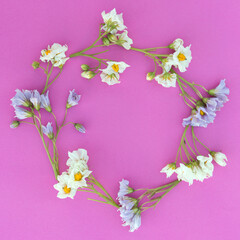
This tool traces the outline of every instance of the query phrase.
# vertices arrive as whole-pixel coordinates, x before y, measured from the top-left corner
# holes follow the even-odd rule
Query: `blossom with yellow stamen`
[[[171,87],[176,87],[176,81],[177,77],[175,73],[165,72],[164,72],[161,74],[156,76],[155,79],[156,81],[164,87],[168,88]]]
[[[72,179],[68,173],[64,172],[62,174],[57,177],[58,183],[54,185],[54,187],[58,192],[57,197],[61,199],[63,199],[68,198],[68,197],[73,199],[76,193],[77,189],[78,188],[73,187]]]
[[[191,47],[191,45],[187,47],[186,48],[182,46],[179,46],[177,50],[173,54],[172,65],[174,65],[178,68],[180,72],[185,72],[187,69],[192,59],[190,47]]]

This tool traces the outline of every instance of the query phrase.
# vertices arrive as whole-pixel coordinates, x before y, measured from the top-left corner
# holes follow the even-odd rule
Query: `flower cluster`
[[[219,111],[228,100],[227,94],[228,96],[229,94],[229,88],[226,87],[225,80],[221,80],[220,84],[214,89],[208,91],[209,94],[213,96],[214,97],[207,98],[203,98],[199,101],[196,104],[196,108],[192,109],[192,114],[188,117],[183,119],[183,126],[203,127],[207,127],[208,123],[213,123],[214,120],[216,115],[216,111]]]
[[[118,194],[118,199],[121,207],[119,208],[120,214],[121,217],[123,222],[123,226],[130,226],[130,232],[132,232],[136,230],[140,227],[141,223],[141,211],[139,207],[138,206],[138,200],[134,198],[125,195],[132,193],[135,190],[128,186],[129,185],[129,181],[123,179],[120,183],[120,188]]]
[[[67,45],[63,45],[63,46],[57,43],[55,43],[51,46],[48,46],[48,48],[41,51],[41,52],[40,60],[43,62],[51,62],[54,67],[57,67],[62,68],[63,66],[69,58],[68,56],[67,58],[65,53],[68,49],[68,47]]]
[[[197,156],[197,159],[186,164],[180,163],[180,167],[176,167],[176,163],[171,163],[164,167],[161,171],[162,173],[166,173],[167,177],[169,177],[174,173],[176,173],[179,181],[184,181],[189,183],[189,185],[193,184],[193,180],[195,180],[203,182],[203,180],[213,176],[214,165],[213,165],[212,161],[215,160],[215,162],[221,166],[226,166],[226,163],[227,159],[226,155],[220,152],[210,152],[212,153],[207,156]]]
[[[124,24],[122,14],[117,14],[115,7],[111,12],[107,13],[106,14],[104,10],[102,13],[102,16],[104,23],[102,27],[102,30],[104,30],[106,35],[102,40],[104,44],[104,45],[108,46],[111,43],[117,44],[122,46],[126,49],[128,50],[130,49],[132,44],[133,44],[133,40],[132,39],[128,37],[128,33],[127,28]]]
[[[87,163],[89,158],[85,149],[79,149],[77,150],[72,152],[68,152],[69,159],[67,161],[68,170],[57,177],[58,183],[54,185],[54,187],[58,192],[57,197],[63,199],[68,197],[73,199],[78,189],[78,188],[82,188],[87,187],[86,177],[87,178],[93,172],[88,169],[88,167]]]

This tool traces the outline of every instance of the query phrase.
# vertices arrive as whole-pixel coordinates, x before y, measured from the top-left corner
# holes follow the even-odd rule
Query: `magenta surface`
[[[1,57],[1,134],[0,143],[1,149],[0,240],[22,239],[26,240],[73,239],[120,239],[209,240],[240,239],[240,194],[239,133],[240,129],[239,66],[239,20],[240,2],[236,0],[203,0],[171,1],[167,0],[109,1],[76,1],[39,1],[1,1],[0,29]],[[183,38],[186,44],[192,44],[193,59],[187,72],[181,75],[187,79],[204,85],[208,88],[214,88],[222,78],[226,78],[231,92],[229,101],[218,115],[214,124],[210,124],[207,129],[202,128],[195,130],[199,137],[213,150],[221,150],[230,158],[227,167],[215,166],[214,177],[202,183],[196,183],[189,187],[184,183],[180,184],[164,198],[155,210],[149,210],[142,215],[142,226],[137,232],[129,233],[127,228],[122,227],[119,214],[113,207],[89,201],[90,194],[78,193],[74,200],[61,200],[56,198],[57,193],[52,186],[56,183],[45,152],[38,134],[33,127],[24,125],[14,130],[10,129],[9,125],[14,115],[10,102],[16,88],[23,89],[43,89],[45,77],[41,71],[32,69],[31,62],[39,59],[40,51],[55,42],[69,45],[68,55],[89,46],[96,38],[102,10],[109,11],[114,8],[123,13],[124,20],[135,47],[143,48],[167,45],[177,38]],[[180,97],[178,88],[165,89],[155,82],[149,82],[145,80],[146,73],[153,70],[153,62],[137,52],[126,51],[117,47],[112,47],[109,55],[112,59],[124,61],[132,66],[121,75],[121,85],[109,86],[101,82],[99,77],[89,81],[80,77],[80,65],[94,63],[94,61],[80,57],[67,62],[62,75],[50,89],[51,101],[59,121],[63,119],[65,103],[69,90],[74,89],[82,95],[80,104],[69,111],[68,120],[83,123],[88,132],[84,135],[79,134],[70,126],[66,127],[59,136],[60,168],[62,172],[66,169],[67,152],[80,148],[87,148],[90,157],[89,164],[96,177],[109,191],[115,197],[118,191],[119,181],[123,178],[128,179],[133,187],[155,187],[167,181],[164,175],[159,173],[162,167],[174,159],[183,129],[181,125],[182,118],[188,115],[189,111]],[[45,122],[53,120],[50,115],[44,114]]]

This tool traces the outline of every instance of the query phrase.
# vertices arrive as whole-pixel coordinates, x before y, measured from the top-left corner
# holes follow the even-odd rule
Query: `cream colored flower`
[[[106,14],[104,10],[102,13],[102,16],[105,24],[104,25],[102,28],[104,30],[113,34],[114,34],[118,31],[122,31],[127,28],[126,27],[123,22],[122,13],[121,14],[117,14],[115,7],[111,12],[107,13]]]
[[[133,40],[132,39],[128,37],[128,32],[126,29],[124,32],[120,34],[116,34],[117,38],[118,36],[118,42],[119,40],[121,47],[122,45],[125,49],[129,50],[130,49],[132,44],[133,44]]]
[[[72,180],[69,175],[65,172],[63,172],[62,175],[60,175],[57,177],[58,183],[54,185],[54,187],[58,192],[57,197],[61,199],[67,198],[68,197],[73,199],[76,193],[77,189],[72,187]]]
[[[63,45],[63,46],[57,43],[55,43],[50,47],[49,45],[48,48],[41,51],[40,61],[47,62],[51,61],[53,65],[53,66],[61,68],[69,58],[66,57],[65,53],[68,49],[67,45]]]
[[[185,165],[181,163],[180,162],[180,167],[179,167],[174,171],[177,173],[177,177],[179,181],[181,180],[189,183],[189,186],[193,184],[194,176],[192,169],[190,165]]]
[[[177,66],[180,72],[184,72],[186,71],[188,66],[192,59],[190,47],[191,47],[191,45],[185,48],[182,46],[181,45],[173,55],[173,60],[172,65]]]
[[[161,74],[156,76],[155,79],[156,81],[164,87],[168,88],[171,87],[176,87],[176,81],[177,77],[175,73],[165,72],[164,72]]]
[[[160,172],[162,173],[166,173],[167,179],[169,177],[175,172],[176,168],[176,163],[169,163],[171,164],[167,164]]]
[[[102,80],[102,82],[104,82],[108,84],[109,85],[113,85],[118,84],[120,83],[119,78],[119,74],[117,73],[108,74],[103,72],[100,75],[100,76]]]
[[[184,43],[182,39],[179,38],[175,40],[174,39],[173,43],[168,47],[175,50],[176,51],[177,51],[179,47],[183,46],[183,42]]]
[[[165,72],[169,72],[171,69],[173,65],[175,65],[173,58],[173,54],[171,54],[166,58],[162,59],[162,63],[163,69]]]
[[[88,166],[87,163],[89,159],[88,154],[87,156],[87,151],[84,149],[79,149],[77,150],[72,152],[68,152],[69,159],[67,161],[66,165],[72,168],[78,167],[82,170],[80,171],[88,170]]]
[[[227,159],[226,155],[220,152],[211,152],[211,155],[217,164],[223,167],[225,167],[227,163],[226,164]]]
[[[213,173],[214,167],[212,163],[212,159],[213,160],[211,155],[209,153],[208,157],[202,156],[197,156],[197,161],[198,159],[201,168],[206,175],[206,178],[211,177],[212,177]]]
[[[72,167],[70,167],[68,171],[70,180],[70,187],[75,189],[78,188],[87,187],[86,178],[93,172],[86,169],[83,170],[80,164],[76,164]]]
[[[113,62],[107,62],[108,65],[107,68],[103,69],[101,69],[102,73],[100,75],[102,82],[106,82],[108,85],[112,85],[120,83],[119,78],[120,78],[119,73],[125,72],[124,71],[127,67],[131,67],[129,65],[123,62],[117,62],[111,61]]]

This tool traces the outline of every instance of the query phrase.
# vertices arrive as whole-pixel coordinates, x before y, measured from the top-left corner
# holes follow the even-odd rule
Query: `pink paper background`
[[[89,1],[42,1],[13,1],[1,1],[0,29],[1,63],[1,133],[0,144],[1,148],[0,215],[0,240],[22,239],[26,240],[51,239],[131,239],[198,240],[209,239],[213,240],[240,239],[239,218],[240,213],[239,134],[240,127],[239,100],[239,20],[240,2],[236,0],[191,0],[117,1],[113,0]],[[122,228],[119,214],[113,207],[89,201],[90,194],[78,193],[75,199],[60,200],[56,198],[56,192],[52,187],[55,182],[51,168],[37,132],[30,126],[22,125],[18,129],[10,130],[9,125],[14,115],[10,102],[16,88],[25,89],[43,89],[45,78],[41,71],[32,69],[31,64],[33,60],[38,60],[41,49],[55,42],[69,45],[69,54],[88,46],[96,39],[102,10],[110,11],[114,7],[120,12],[124,13],[124,21],[128,28],[130,37],[134,38],[134,46],[142,48],[167,45],[178,37],[184,38],[186,44],[192,44],[193,59],[188,71],[182,76],[211,88],[215,87],[221,79],[225,78],[231,91],[230,100],[218,115],[214,123],[206,129],[197,129],[197,134],[212,150],[221,150],[228,155],[229,161],[226,169],[216,165],[213,178],[189,187],[184,183],[180,184],[162,200],[155,210],[149,210],[142,215],[142,227],[134,233],[129,233],[127,228]],[[61,158],[60,169],[64,171],[68,150],[72,151],[80,147],[87,149],[90,157],[89,165],[95,175],[115,198],[118,190],[118,181],[124,178],[128,179],[133,187],[155,187],[166,181],[165,175],[159,173],[161,168],[174,159],[183,129],[181,125],[182,118],[190,114],[179,95],[179,88],[166,89],[154,82],[145,81],[146,72],[153,70],[153,64],[149,59],[138,53],[112,47],[109,56],[117,60],[123,60],[132,66],[121,77],[121,84],[110,87],[100,81],[99,77],[89,81],[80,77],[80,64],[96,62],[80,57],[67,62],[61,77],[50,89],[51,101],[58,119],[62,121],[68,90],[75,88],[82,96],[79,106],[71,109],[68,116],[68,121],[78,121],[85,125],[88,132],[84,135],[79,134],[70,126],[66,127],[60,135],[58,145]],[[45,114],[45,121],[53,121],[49,115]]]

